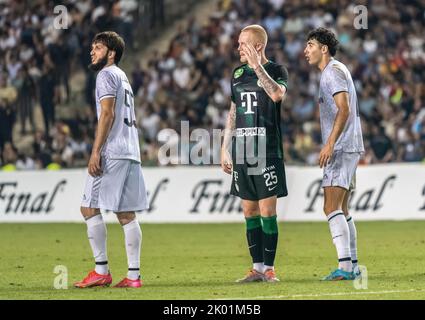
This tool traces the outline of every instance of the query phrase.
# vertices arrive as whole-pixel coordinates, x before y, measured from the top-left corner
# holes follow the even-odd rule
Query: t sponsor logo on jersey
[[[257,93],[255,92],[241,92],[241,101],[242,101],[241,105],[243,108],[247,108],[247,112],[246,110],[245,114],[253,114],[256,112],[252,111],[253,106],[254,107],[256,107],[258,106],[257,97]]]
[[[266,136],[266,128],[264,127],[251,127],[249,128],[237,128],[236,131],[236,135],[237,137],[250,136]]]
[[[234,73],[234,78],[236,79],[240,77],[244,72],[244,69],[242,68],[237,69]]]

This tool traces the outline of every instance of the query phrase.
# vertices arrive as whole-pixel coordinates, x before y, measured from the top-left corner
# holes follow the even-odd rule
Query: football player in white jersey
[[[319,166],[323,168],[324,210],[328,220],[331,234],[337,251],[339,264],[337,269],[322,280],[352,280],[359,274],[357,266],[357,234],[355,224],[348,210],[349,197],[355,186],[355,173],[360,157],[364,150],[360,119],[355,88],[350,72],[345,65],[333,58],[338,48],[338,41],[333,32],[324,28],[319,28],[310,32],[307,39],[307,43],[304,53],[309,64],[320,69],[321,73],[319,95],[320,117],[323,147],[319,156]]]
[[[93,253],[96,266],[82,281],[75,283],[75,287],[84,288],[98,286],[108,286],[113,282],[109,271],[107,253],[107,235],[106,226],[101,213],[101,209],[113,211],[123,227],[128,264],[128,275],[114,287],[142,287],[140,276],[140,254],[142,235],[135,213],[148,208],[147,194],[141,167],[138,133],[135,121],[133,95],[131,87],[125,73],[117,66],[122,56],[125,46],[123,39],[116,32],[103,32],[96,35],[92,43],[90,68],[98,73],[96,80],[96,102],[98,125],[90,159],[88,165],[88,175],[81,205],[81,212],[86,222],[88,237]]]

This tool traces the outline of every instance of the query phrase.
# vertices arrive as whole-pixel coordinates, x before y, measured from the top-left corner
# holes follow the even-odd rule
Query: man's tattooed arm
[[[224,149],[228,149],[229,145],[230,145],[233,132],[235,130],[236,124],[236,104],[232,101],[231,105],[227,118],[224,135],[223,147]]]
[[[274,102],[281,101],[283,98],[286,92],[286,88],[282,85],[278,84],[275,80],[273,80],[261,64],[258,67],[254,69],[254,70],[264,89],[269,96]]]

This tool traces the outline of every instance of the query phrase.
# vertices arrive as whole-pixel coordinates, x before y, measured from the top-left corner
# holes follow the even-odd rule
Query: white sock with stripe
[[[352,272],[352,266],[350,248],[350,234],[348,225],[346,219],[342,210],[336,210],[327,216],[329,224],[330,230],[333,240],[333,242],[336,248],[338,257],[339,264],[339,268],[345,271]]]
[[[350,250],[353,270],[357,267],[358,263],[357,252],[357,233],[355,224],[353,218],[349,215],[347,215],[346,218],[349,229],[350,235]]]
[[[125,240],[126,250],[128,262],[128,273],[127,278],[133,280],[137,280],[140,276],[140,254],[142,238],[142,232],[139,224],[136,218],[134,220],[127,224],[123,226],[125,236]]]
[[[95,261],[96,264],[95,271],[99,274],[105,275],[109,273],[107,253],[107,234],[106,225],[103,219],[101,213],[86,220],[88,237]]]

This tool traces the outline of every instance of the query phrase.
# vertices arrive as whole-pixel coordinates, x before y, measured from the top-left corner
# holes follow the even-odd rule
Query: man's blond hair
[[[255,24],[247,26],[240,31],[242,32],[247,32],[247,31],[251,32],[257,41],[261,43],[265,46],[267,45],[268,37],[265,29],[261,26],[257,24]]]

